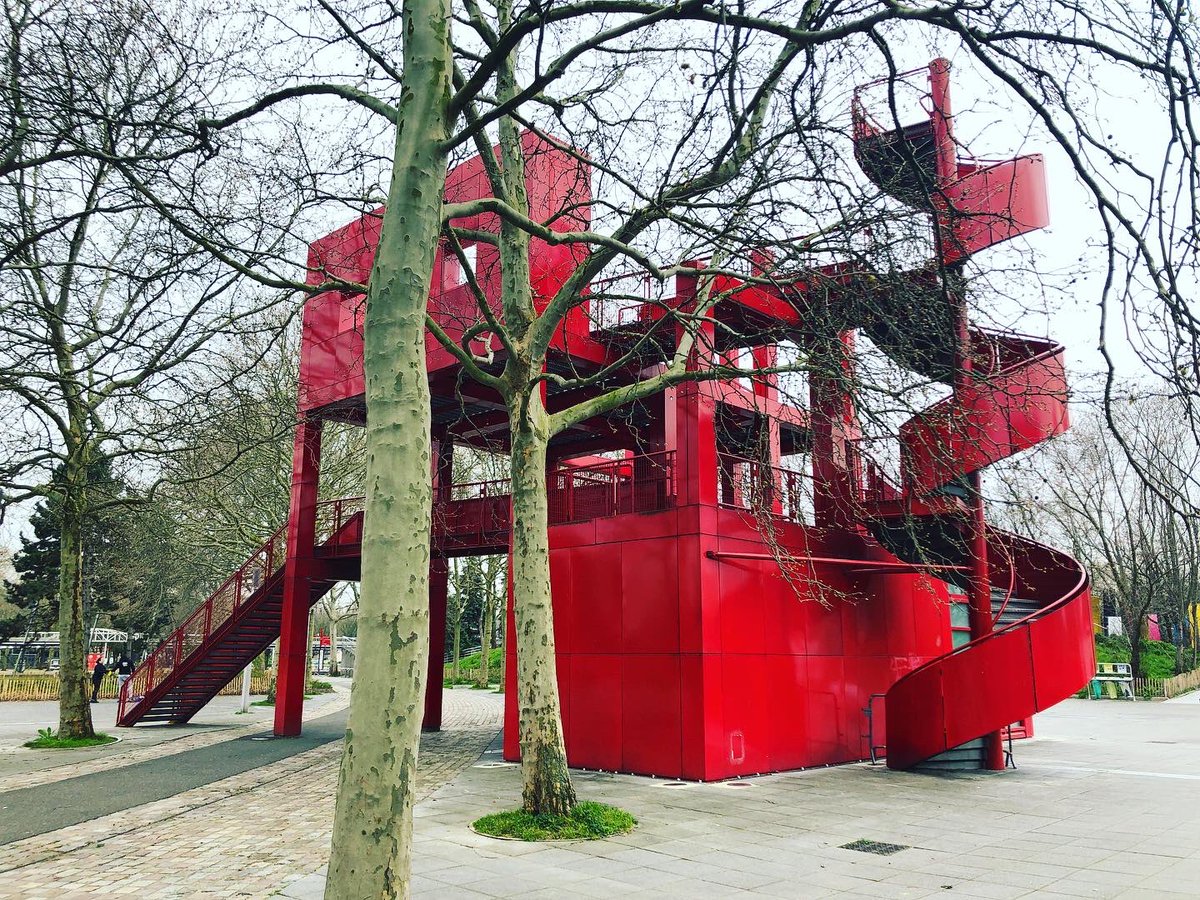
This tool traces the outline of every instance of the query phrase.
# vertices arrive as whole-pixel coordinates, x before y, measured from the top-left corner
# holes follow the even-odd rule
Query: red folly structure
[[[1094,672],[1088,579],[1078,563],[1059,552],[985,526],[980,471],[1067,428],[1063,348],[1047,340],[984,330],[969,323],[957,273],[966,258],[999,242],[1047,225],[1043,162],[1037,155],[990,162],[960,158],[952,131],[947,64],[936,60],[929,68],[928,114],[905,128],[886,128],[872,120],[863,92],[854,103],[854,156],[881,190],[930,217],[937,257],[898,283],[831,266],[781,280],[712,276],[719,300],[705,324],[693,366],[750,357],[759,370],[774,367],[780,341],[790,341],[812,360],[807,408],[786,403],[773,376],[742,382],[698,379],[554,437],[548,478],[555,641],[566,745],[574,766],[704,780],[863,759],[885,748],[890,767],[1002,767],[1001,731],[1029,731],[1028,717],[1076,692]],[[322,422],[365,422],[361,296],[328,290],[305,306],[291,508],[289,522],[142,664],[121,693],[119,723],[186,721],[278,635],[281,645],[275,731],[288,736],[300,731],[308,610],[336,581],[358,578],[362,517],[361,499],[320,500],[317,493]],[[510,551],[510,505],[507,482],[455,483],[453,446],[503,447],[509,422],[501,398],[464,379],[454,355],[426,336],[434,425],[430,667],[424,725],[439,727],[448,558]],[[671,356],[681,332],[669,313],[694,304],[703,262],[693,276],[677,276],[673,296],[625,306],[612,322],[583,302],[566,317],[548,354],[551,371],[617,371],[608,388]],[[855,334],[861,331],[896,362],[952,389],[948,397],[899,428],[900,478],[888,480],[865,450],[852,392]],[[525,135],[530,216],[561,232],[588,222],[590,174],[582,156]],[[370,214],[311,245],[311,281],[367,282],[381,218]],[[443,248],[437,257],[429,310],[449,336],[460,340],[478,316],[456,256]],[[530,250],[535,303],[553,295],[579,263],[578,250],[534,239]],[[450,171],[445,194],[450,202],[489,195],[484,169],[477,158]],[[497,304],[500,272],[494,246],[467,246],[483,294]],[[505,755],[518,757],[515,690],[507,693]],[[483,333],[475,350],[502,364],[504,348]],[[580,400],[549,385],[546,403],[552,411]],[[496,219],[484,214],[456,226],[495,232]],[[507,681],[515,681],[514,641],[508,641]]]

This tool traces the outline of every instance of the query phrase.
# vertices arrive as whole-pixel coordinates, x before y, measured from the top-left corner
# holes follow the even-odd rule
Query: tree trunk
[[[81,738],[94,736],[90,705],[90,688],[86,666],[83,600],[83,569],[82,512],[78,494],[83,488],[82,479],[86,477],[82,464],[72,458],[66,464],[60,540],[59,614],[58,621],[60,671],[59,732],[60,737]]]
[[[268,690],[266,700],[273,705],[276,699],[278,676],[279,648],[279,640],[277,639],[271,646],[271,663],[269,674]]]
[[[338,660],[338,647],[337,626],[338,620],[331,617],[330,622],[330,660],[328,669],[330,677],[336,677],[340,676],[340,668]]]
[[[413,796],[429,647],[429,580],[432,501],[430,396],[425,354],[425,315],[439,233],[447,167],[446,140],[451,79],[450,8],[449,0],[410,0],[403,5],[403,84],[400,99],[389,199],[368,289],[364,335],[364,361],[367,409],[367,473],[357,657],[345,749],[341,766],[325,897],[329,900],[409,897],[410,889]]]
[[[311,685],[313,678],[312,649],[315,627],[314,617],[310,608],[308,616],[307,639],[305,657],[305,667],[304,690],[305,695],[311,694]]]
[[[567,814],[577,800],[567,766],[561,723],[561,711],[556,668],[549,562],[547,476],[546,467],[548,436],[546,414],[536,387],[525,410],[514,411],[512,432],[513,574],[518,678],[517,682],[523,778],[523,809],[534,814]]]
[[[460,676],[461,650],[461,609],[453,624],[452,674],[452,678],[456,683]]]
[[[1130,642],[1130,657],[1131,673],[1134,678],[1142,678],[1141,663],[1141,637],[1142,617],[1136,611],[1133,615],[1127,616],[1122,613],[1123,626]]]
[[[485,688],[489,682],[489,656],[491,648],[491,630],[493,613],[491,594],[489,589],[485,584],[483,606],[481,613],[480,632],[481,654],[481,683]]]

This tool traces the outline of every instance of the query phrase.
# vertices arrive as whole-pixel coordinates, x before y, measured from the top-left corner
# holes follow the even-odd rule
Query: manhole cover
[[[753,786],[752,782],[744,781],[731,781],[723,783],[723,786],[731,788],[748,788]]]
[[[840,845],[841,849],[845,849],[880,855],[891,855],[905,849],[910,849],[905,845],[901,845],[860,839],[843,845]]]
[[[662,787],[676,788],[683,787],[687,787],[689,783],[681,781],[667,781],[660,783]]]

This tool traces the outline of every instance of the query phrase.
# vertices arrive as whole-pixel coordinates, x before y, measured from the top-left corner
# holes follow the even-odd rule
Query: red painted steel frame
[[[320,421],[306,418],[297,426],[293,460],[292,495],[287,534],[287,568],[284,574],[284,587],[281,620],[274,731],[278,736],[294,736],[300,733],[306,675],[309,614],[316,547],[316,513],[322,431]]]
[[[854,331],[819,338],[804,327],[806,282],[770,289],[718,274],[712,286],[723,298],[703,325],[688,362],[693,371],[749,353],[757,366],[773,365],[780,334],[803,345],[814,361],[812,377],[808,410],[783,404],[773,378],[754,384],[685,382],[652,401],[637,429],[601,418],[555,440],[548,489],[555,644],[567,750],[573,765],[705,780],[861,759],[872,753],[864,709],[874,709],[875,735],[886,732],[889,766],[906,767],[1023,719],[1077,690],[1093,667],[1086,575],[1065,555],[986,529],[978,496],[979,470],[1066,430],[1063,348],[1047,340],[972,327],[959,303],[954,394],[900,428],[900,484],[891,484],[865,449],[848,383],[854,380]],[[363,523],[361,498],[317,503],[321,421],[364,422],[361,294],[338,291],[315,296],[305,307],[291,511],[286,531],[273,538],[139,667],[122,692],[119,721],[186,720],[275,634],[282,636],[276,733],[300,732],[307,610],[336,580],[357,577]],[[929,214],[944,266],[1047,223],[1044,174],[1040,156],[995,162],[959,158],[950,111],[949,64],[939,60],[915,76],[928,74],[927,121],[891,131],[870,116],[868,85],[856,92],[853,110],[856,157],[885,191]],[[507,481],[453,484],[453,444],[505,440],[508,415],[498,397],[459,379],[457,361],[430,337],[427,348],[435,421],[428,686],[422,724],[439,728],[448,557],[509,551],[511,505]],[[530,214],[562,232],[588,223],[590,173],[581,155],[526,134]],[[554,339],[549,366],[611,366],[615,377],[637,380],[641,363],[624,364],[622,338],[673,326],[662,305],[640,305],[608,331],[590,325],[588,300],[570,314]],[[370,214],[313,244],[309,256],[312,284],[331,276],[365,283],[379,236],[379,216]],[[460,335],[475,311],[452,255],[440,250],[430,293],[430,311],[451,335]],[[583,245],[531,242],[535,303],[546,302],[576,267]],[[933,193],[914,203],[912,188],[896,189],[895,147],[912,136],[933,141]],[[966,539],[936,548],[950,559],[932,563],[886,537],[904,521],[939,526]],[[952,649],[946,577],[970,575],[973,641]],[[477,158],[448,174],[448,200],[487,196],[487,179]],[[514,639],[507,646],[505,755],[519,758]],[[995,629],[990,583],[1039,607],[1022,621]],[[481,241],[474,247],[478,282],[496,311],[500,279],[494,248]],[[694,302],[698,275],[680,275],[670,304],[687,311]],[[840,266],[820,271],[823,290],[853,283]],[[730,420],[757,434],[754,446],[730,446]],[[474,349],[502,361],[503,347],[484,334]],[[457,224],[495,232],[496,217],[486,213]],[[973,488],[966,501],[941,490],[964,482]],[[752,269],[769,267],[771,250],[753,252]],[[730,334],[741,334],[743,347],[717,347]],[[925,268],[910,277],[928,287]],[[986,764],[998,764],[994,739]]]

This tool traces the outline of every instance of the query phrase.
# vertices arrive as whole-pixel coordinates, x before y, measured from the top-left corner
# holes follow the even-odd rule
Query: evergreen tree
[[[22,539],[22,546],[13,559],[13,567],[19,579],[10,589],[8,600],[21,611],[21,615],[0,623],[6,638],[30,630],[53,630],[58,617],[61,504],[57,497],[53,496],[38,503],[30,517],[31,535]],[[124,510],[116,507],[92,518],[83,532],[84,549],[83,556],[86,612],[89,618],[115,610],[126,597],[122,585],[127,555],[128,536],[119,518]],[[113,475],[109,461],[104,460],[92,466],[89,475],[90,482],[99,494],[115,498],[129,494],[127,486]]]

